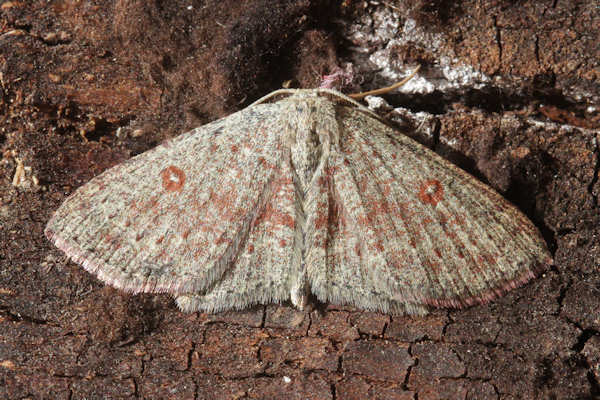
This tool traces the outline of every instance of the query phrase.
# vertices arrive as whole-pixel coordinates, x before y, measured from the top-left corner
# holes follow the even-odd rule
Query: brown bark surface
[[[600,47],[600,6],[590,1],[556,2],[523,1],[407,2],[226,0],[150,2],[135,0],[2,1],[0,7],[0,398],[79,399],[87,398],[272,399],[576,399],[600,397],[600,209],[599,205]],[[527,285],[490,304],[462,310],[437,310],[425,318],[398,317],[324,305],[308,315],[281,304],[216,315],[182,314],[167,295],[129,295],[104,285],[62,255],[42,236],[46,221],[68,194],[100,172],[175,135],[239,109],[291,79],[296,87],[316,87],[323,76],[348,61],[354,66],[355,84],[366,90],[390,83],[370,56],[385,47],[388,67],[401,72],[421,63],[423,75],[434,80],[450,57],[452,65],[467,65],[491,78],[476,85],[440,87],[426,94],[386,95],[389,105],[405,108],[405,115],[380,108],[394,123],[414,125],[416,138],[487,183],[517,205],[540,227],[555,258],[555,266]],[[381,16],[392,16],[401,26],[411,19],[414,31],[387,28]],[[415,112],[426,113],[426,123],[418,122]],[[415,37],[389,46],[402,35]]]

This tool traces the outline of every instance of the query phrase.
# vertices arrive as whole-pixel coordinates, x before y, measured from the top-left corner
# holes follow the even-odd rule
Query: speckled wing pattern
[[[488,301],[525,282],[552,261],[542,237],[530,221],[497,193],[418,143],[386,126],[377,116],[348,97],[329,89],[283,90],[272,93],[246,109],[182,135],[109,170],[84,185],[65,201],[46,226],[46,236],[69,256],[108,284],[133,292],[166,292],[172,294],[182,310],[214,312],[288,300],[301,309],[314,297],[321,301],[398,314],[425,314],[430,307],[460,307]]]
[[[486,302],[527,281],[553,261],[539,232],[527,218],[498,194],[468,174],[406,136],[398,133],[356,108],[346,108],[338,110],[341,136],[339,149],[329,159],[327,185],[330,196],[329,235],[325,243],[328,262],[313,290],[322,301],[353,304],[368,309],[395,313],[426,314],[428,306],[459,307]]]
[[[289,280],[293,279],[294,272],[289,270],[295,231],[293,189],[284,160],[285,154],[276,107],[265,105],[245,110],[182,135],[105,172],[80,188],[63,203],[46,226],[46,236],[75,261],[107,283],[132,292],[205,293],[228,278],[232,265],[239,269],[235,284],[241,282],[249,293],[252,281],[265,289],[253,293],[244,303],[235,302],[230,305],[236,309],[249,303],[286,300],[289,296]],[[267,275],[261,272],[263,265],[278,269]],[[206,308],[213,310],[228,308],[214,304]],[[242,288],[236,288],[237,295],[242,296]]]

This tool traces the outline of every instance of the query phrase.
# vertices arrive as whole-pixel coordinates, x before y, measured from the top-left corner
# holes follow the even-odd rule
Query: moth
[[[342,93],[328,89],[282,89],[269,94],[243,110],[185,133],[100,174],[67,198],[48,223],[44,234],[73,260],[106,283],[129,292],[166,292],[173,296],[182,311],[214,312],[289,301],[301,310],[315,300],[395,314],[426,314],[431,307],[462,307],[489,301],[528,281],[553,261],[538,230],[521,212],[492,189],[428,149],[385,124],[377,115]]]

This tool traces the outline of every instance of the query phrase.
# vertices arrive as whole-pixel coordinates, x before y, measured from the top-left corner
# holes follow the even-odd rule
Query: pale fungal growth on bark
[[[490,188],[420,144],[387,126],[373,113],[345,95],[329,89],[287,90],[276,91],[237,113],[195,129],[104,172],[74,192],[56,212],[46,227],[46,236],[76,262],[108,284],[132,292],[165,292],[173,294],[181,310],[214,312],[288,300],[301,309],[310,299],[395,314],[426,314],[429,307],[460,307],[486,302],[528,281],[553,261],[537,228],[516,208]]]

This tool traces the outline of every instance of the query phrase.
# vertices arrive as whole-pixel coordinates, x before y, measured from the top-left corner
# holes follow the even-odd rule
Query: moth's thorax
[[[303,191],[307,191],[316,173],[325,162],[329,154],[332,143],[337,143],[337,138],[339,134],[336,118],[336,104],[321,96],[301,93],[283,101],[283,106],[290,112],[284,113],[292,117],[286,120],[286,124],[289,125],[287,141],[290,149],[292,166],[298,177]]]

